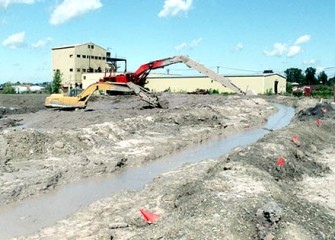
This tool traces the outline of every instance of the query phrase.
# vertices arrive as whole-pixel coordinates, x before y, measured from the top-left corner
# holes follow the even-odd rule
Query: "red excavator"
[[[232,83],[226,78],[218,74],[204,66],[187,57],[182,55],[153,61],[142,65],[133,73],[126,72],[118,75],[107,74],[96,83],[92,84],[83,91],[78,96],[65,96],[62,94],[53,94],[46,98],[45,105],[46,107],[69,108],[85,108],[89,97],[97,90],[123,92],[134,93],[139,96],[151,106],[154,107],[163,107],[163,104],[159,102],[159,98],[146,89],[144,87],[146,83],[147,77],[151,70],[163,68],[172,64],[183,63],[190,67],[207,76],[211,79],[219,82],[224,86],[239,94],[245,94],[242,90]]]

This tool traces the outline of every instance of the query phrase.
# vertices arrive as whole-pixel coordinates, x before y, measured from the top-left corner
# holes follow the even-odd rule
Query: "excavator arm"
[[[136,84],[143,87],[146,83],[146,79],[151,70],[165,67],[174,64],[179,63],[183,63],[187,66],[191,68],[196,70],[204,75],[209,77],[211,79],[220,83],[224,86],[239,94],[245,94],[245,92],[243,91],[229,80],[229,79],[215,72],[201,64],[184,55],[179,55],[172,57],[163,59],[150,62],[141,66],[133,73],[131,77],[131,81]]]
[[[220,83],[225,87],[230,89],[236,93],[245,95],[245,92],[243,91],[229,80],[229,79],[215,72],[210,69],[199,63],[198,63],[187,56],[179,55],[181,56],[176,56],[173,58],[175,62],[181,62],[183,63],[190,68],[194,69],[203,74],[211,79]]]
[[[177,59],[176,57],[169,57],[171,58],[166,58],[154,61],[141,65],[132,75],[132,82],[140,86],[144,87],[144,86],[146,83],[146,79],[151,70],[157,69],[159,68],[163,68],[170,65],[177,63],[181,63],[182,62],[181,59]]]
[[[53,94],[46,98],[45,102],[45,106],[48,107],[66,109],[85,108],[89,99],[95,91],[113,91],[132,92],[133,90],[129,88],[126,84],[119,83],[103,82],[98,82],[90,85],[78,95],[76,96],[66,96],[62,94]]]

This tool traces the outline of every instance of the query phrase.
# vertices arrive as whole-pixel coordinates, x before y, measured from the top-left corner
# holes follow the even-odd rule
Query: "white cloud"
[[[175,49],[175,50],[180,51],[186,48],[187,48],[187,43],[183,42],[185,43],[182,43],[176,46]]]
[[[164,6],[162,10],[159,12],[158,16],[161,17],[168,17],[169,15],[173,16],[177,16],[180,12],[187,12],[191,9],[192,1],[193,0],[165,0]]]
[[[304,35],[300,37],[297,39],[296,40],[294,44],[297,45],[298,45],[308,42],[310,40],[311,36],[306,34],[307,35]]]
[[[287,57],[293,57],[300,53],[301,51],[301,47],[297,45],[292,45],[294,46],[290,46],[288,50]]]
[[[14,34],[8,37],[2,43],[3,46],[6,46],[14,49],[17,48],[22,47],[24,45],[25,37],[25,32],[21,32]]]
[[[190,44],[189,43],[189,48],[193,49],[194,48],[198,46],[202,41],[202,38],[200,38],[192,40]]]
[[[283,56],[285,53],[287,57],[293,57],[297,55],[302,51],[302,47],[300,45],[310,41],[311,37],[310,35],[306,34],[297,38],[294,44],[288,47],[287,44],[279,43],[274,44],[273,50],[271,51],[263,50],[264,54],[268,56]]]
[[[53,25],[57,25],[65,23],[67,21],[85,14],[91,11],[96,10],[102,7],[102,4],[100,0],[64,0],[62,3],[57,6],[56,7],[53,12],[50,19],[50,23]]]
[[[316,72],[319,73],[325,70],[325,67],[319,67],[321,66],[317,67],[316,68]]]
[[[32,47],[35,48],[39,48],[43,47],[53,40],[52,38],[48,37],[47,38],[38,40],[38,41],[32,44]]]
[[[245,46],[241,43],[239,43],[235,46],[234,50],[237,52],[241,51],[244,47]]]
[[[304,61],[305,66],[306,65],[310,65],[308,66],[316,64],[316,60],[315,59],[311,59],[307,61]]]
[[[36,0],[0,0],[0,7],[5,8],[7,8],[9,5],[14,4],[32,4],[36,2]]]
[[[202,42],[202,38],[197,38],[199,39],[195,39],[190,42],[191,43],[186,43],[184,42],[180,44],[175,47],[175,50],[180,51],[184,49],[192,49],[196,47]]]
[[[270,56],[281,56],[287,52],[287,45],[282,43],[275,43],[273,47],[273,49],[274,50],[270,51],[265,50],[264,53],[265,55]]]

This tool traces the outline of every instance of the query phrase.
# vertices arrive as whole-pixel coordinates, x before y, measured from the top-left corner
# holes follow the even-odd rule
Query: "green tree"
[[[317,78],[319,83],[322,84],[326,84],[328,80],[328,77],[324,71],[323,71],[318,74],[318,78]]]
[[[327,84],[330,85],[334,85],[335,83],[335,75],[334,73],[334,77],[328,79]]]
[[[316,76],[315,78],[316,69],[312,67],[308,67],[305,71],[305,76],[306,84],[310,85],[314,85],[318,84],[317,81]]]
[[[62,77],[61,73],[59,69],[57,69],[54,73],[53,79],[50,85],[49,84],[49,89],[50,93],[59,93],[59,92],[61,88]]]
[[[295,82],[301,85],[304,84],[304,76],[301,69],[297,68],[289,68],[284,71],[284,72],[286,76],[287,80],[287,82],[293,83]]]
[[[14,94],[16,93],[15,89],[12,84],[11,82],[9,82],[5,83],[5,84],[2,91],[3,94]]]

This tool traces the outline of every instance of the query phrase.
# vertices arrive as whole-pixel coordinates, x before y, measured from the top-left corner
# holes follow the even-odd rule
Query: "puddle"
[[[100,199],[111,196],[115,192],[125,189],[140,190],[155,177],[165,172],[175,169],[185,163],[193,163],[208,159],[215,159],[227,153],[237,146],[246,146],[255,142],[269,132],[267,129],[276,130],[286,126],[289,124],[295,113],[293,108],[275,104],[279,111],[270,117],[264,128],[244,132],[226,138],[220,139],[187,149],[137,168],[124,169],[114,176],[87,179],[61,187],[57,191],[34,198],[0,208],[0,233],[1,239],[6,239],[17,236],[24,235],[28,235],[36,232],[42,228],[52,225],[57,221],[63,219],[77,211],[80,208]]]

